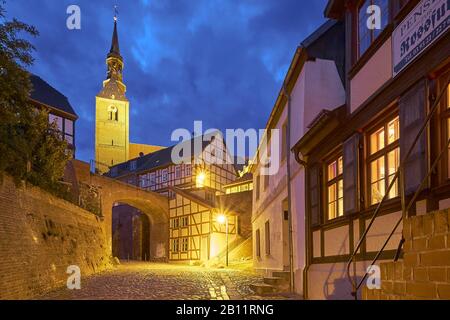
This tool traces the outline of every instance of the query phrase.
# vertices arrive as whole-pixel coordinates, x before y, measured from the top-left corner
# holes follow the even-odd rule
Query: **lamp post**
[[[221,224],[223,225],[225,222],[226,228],[226,265],[228,268],[229,264],[229,247],[228,243],[229,243],[228,239],[229,235],[229,227],[228,218],[225,214],[221,214],[217,217],[217,221]]]

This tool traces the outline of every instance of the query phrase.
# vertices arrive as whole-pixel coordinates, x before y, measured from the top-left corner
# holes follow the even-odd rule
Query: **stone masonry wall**
[[[381,290],[373,290],[363,289],[363,298],[369,300],[408,299],[450,299],[450,230],[449,226],[450,218],[450,214],[449,210],[445,210],[429,214],[405,219],[403,233],[405,239],[403,260],[398,262],[384,263],[380,265],[381,271]]]
[[[5,176],[0,186],[0,299],[28,299],[58,287],[65,286],[69,275],[66,273],[68,265],[78,265],[81,270],[81,286],[83,286],[83,276],[104,270],[111,267],[110,253],[105,240],[103,224],[98,217],[70,203],[53,196],[35,187],[25,187],[17,188],[9,177]]]

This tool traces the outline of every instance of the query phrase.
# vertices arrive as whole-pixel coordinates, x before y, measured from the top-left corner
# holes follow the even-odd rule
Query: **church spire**
[[[114,25],[113,33],[112,37],[112,41],[110,51],[108,55],[108,57],[113,56],[122,59],[122,58],[120,54],[119,44],[117,28],[117,6],[115,6]]]
[[[110,99],[122,100],[127,101],[127,98],[125,97],[126,87],[123,81],[123,72],[124,62],[122,57],[120,53],[118,36],[117,25],[117,8],[115,5],[114,26],[111,47],[106,59],[107,71],[107,75],[106,79],[103,83],[103,88],[97,96]]]

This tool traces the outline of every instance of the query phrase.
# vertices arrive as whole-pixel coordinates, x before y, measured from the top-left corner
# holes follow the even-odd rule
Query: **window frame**
[[[265,223],[265,252],[266,256],[270,256],[271,254],[271,249],[270,232],[270,220],[267,220]]]
[[[324,210],[325,214],[325,221],[329,222],[341,218],[345,215],[343,204],[344,204],[344,189],[343,185],[344,175],[344,163],[343,156],[342,152],[340,152],[336,154],[336,153],[325,162],[325,169],[324,167],[325,172],[324,176],[325,178],[325,187],[323,191],[325,194],[325,206],[326,210]],[[330,206],[329,195],[329,189],[332,185],[336,185],[335,196],[337,199],[333,201],[337,204],[336,211],[336,217],[330,219],[329,204]],[[336,176],[330,180],[329,176],[329,167],[336,161]],[[339,209],[339,200],[342,199],[342,215],[339,215],[338,211]],[[342,196],[343,197],[339,198],[339,184],[340,180],[342,183]],[[342,172],[339,173],[339,160],[343,161],[342,162]]]
[[[367,5],[373,5],[376,0],[361,0],[357,3],[355,15],[356,43],[356,48],[357,58],[359,59],[366,54],[387,27],[392,22],[392,18],[393,6],[392,1],[387,0],[387,10],[388,15],[386,23],[380,30],[368,30],[369,37],[370,42],[363,52],[361,49],[361,16],[360,14],[363,7],[366,7],[366,2],[371,2]],[[364,23],[367,24],[367,19],[364,19]],[[363,14],[367,15],[366,13]]]
[[[261,258],[261,244],[260,229],[257,229],[255,232],[255,253],[257,258]]]
[[[389,174],[388,155],[397,149],[399,154],[398,159],[399,165],[401,160],[400,147],[400,121],[399,112],[394,113],[381,119],[375,124],[366,133],[365,145],[366,145],[365,167],[366,175],[366,196],[367,201],[366,206],[369,208],[379,205],[380,202],[372,203],[372,171],[371,166],[373,162],[381,158],[384,158],[384,192],[386,193],[390,183],[389,180],[390,175]],[[384,147],[377,151],[371,154],[371,136],[382,129],[384,130]],[[389,144],[388,145],[389,124],[398,117],[399,124],[398,129],[399,138],[395,141]],[[387,201],[398,199],[400,196],[400,186],[397,181],[397,195],[392,198],[388,198]]]

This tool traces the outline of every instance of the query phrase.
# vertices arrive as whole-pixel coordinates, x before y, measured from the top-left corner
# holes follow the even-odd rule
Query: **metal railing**
[[[366,271],[360,281],[357,280],[356,263],[356,256],[366,238],[368,233],[379,214],[384,203],[389,197],[389,193],[399,180],[402,212],[402,215],[395,225],[385,242],[373,260],[371,265],[375,265],[400,224],[412,207],[412,206],[426,185],[428,180],[437,167],[443,156],[450,146],[450,138],[445,148],[443,148],[438,156],[434,161],[427,174],[420,184],[410,201],[406,204],[405,188],[404,183],[404,168],[419,140],[427,128],[432,118],[438,109],[442,99],[450,83],[448,79],[446,84],[436,99],[416,137],[402,161],[382,199],[377,206],[371,219],[349,259],[346,270],[347,277],[352,286],[352,295],[356,300],[358,297],[358,292],[368,275],[368,272]],[[402,237],[396,253],[394,261],[398,260],[405,239]],[[353,263],[354,274],[352,278],[350,270]]]

